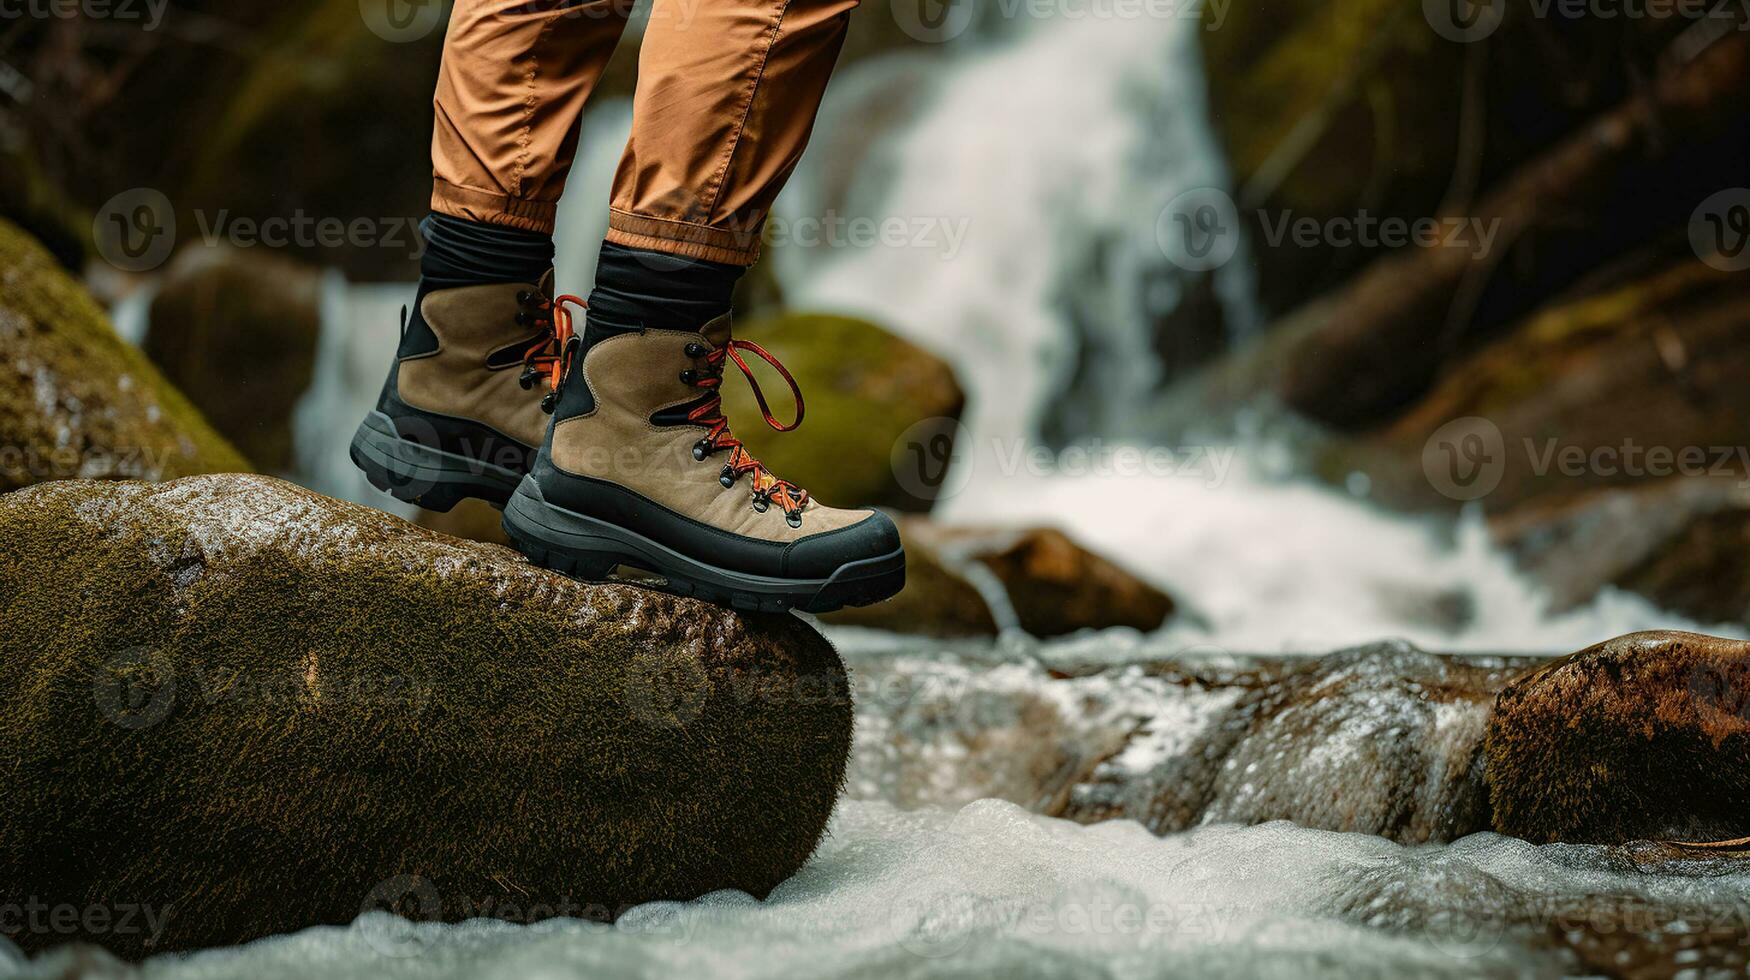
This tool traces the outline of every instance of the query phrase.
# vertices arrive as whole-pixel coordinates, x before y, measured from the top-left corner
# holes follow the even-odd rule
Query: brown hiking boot
[[[697,331],[647,330],[568,339],[554,419],[529,477],[520,483],[506,509],[504,527],[515,545],[538,564],[590,578],[602,578],[622,564],[663,575],[674,590],[742,608],[820,612],[887,599],[904,584],[904,557],[894,523],[876,511],[825,508],[803,490],[769,472],[731,435],[718,390],[729,362],[747,375],[769,424],[783,432],[801,423],[802,401],[793,379],[773,357],[751,342],[732,340],[727,314]],[[797,421],[786,427],[773,418],[741,354],[747,351],[768,361],[790,382],[797,404]]]
[[[549,422],[541,402],[551,393],[558,356],[554,318],[565,314],[552,302],[553,274],[550,270],[539,284],[505,283],[432,290],[422,284],[410,315],[404,309],[401,341],[376,409],[365,418],[354,437],[350,455],[372,484],[397,498],[436,511],[448,511],[463,497],[477,497],[502,507],[531,465]]]

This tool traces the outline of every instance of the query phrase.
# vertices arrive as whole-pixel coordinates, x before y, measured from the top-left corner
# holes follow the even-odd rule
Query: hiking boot
[[[350,455],[373,485],[399,499],[434,511],[447,512],[462,498],[474,497],[502,507],[531,466],[549,420],[541,404],[556,384],[559,348],[555,320],[567,314],[551,300],[553,275],[550,270],[539,284],[504,283],[431,290],[422,283],[410,316],[404,308],[401,341],[376,409],[367,415],[354,436]]]
[[[803,405],[795,381],[776,359],[753,343],[732,339],[727,314],[697,331],[653,330],[565,338],[555,417],[528,478],[520,483],[505,510],[504,528],[514,544],[536,563],[584,578],[604,578],[621,564],[662,575],[674,591],[746,609],[821,612],[888,599],[904,585],[904,557],[895,524],[877,511],[832,509],[815,502],[806,491],[769,473],[730,432],[719,397],[724,370],[731,362],[747,376],[769,425],[784,432],[801,424]],[[782,374],[796,398],[796,422],[783,426],[773,416],[741,353],[759,355]]]

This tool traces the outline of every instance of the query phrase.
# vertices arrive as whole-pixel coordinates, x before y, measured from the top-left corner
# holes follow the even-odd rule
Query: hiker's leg
[[[735,279],[758,255],[759,232],[772,202],[802,153],[855,0],[656,0],[642,52],[631,139],[617,174],[608,233],[581,342],[571,344],[552,426],[531,471],[506,506],[504,526],[512,541],[537,564],[596,578],[623,564],[655,571],[676,591],[749,609],[824,611],[886,599],[904,586],[904,556],[894,523],[879,511],[829,508],[761,464],[734,435],[722,411],[721,386],[754,356],[776,361],[757,346],[733,339],[728,312]],[[798,389],[795,422],[787,426],[766,412],[774,428],[801,424],[802,406]]]
[[[452,13],[434,101],[436,121],[432,146],[434,176],[432,211],[452,217],[551,235],[558,201],[575,156],[580,114],[624,29],[631,0],[458,0]]]
[[[631,136],[615,178],[607,239],[612,244],[743,266],[758,258],[760,231],[772,203],[801,156],[857,0],[655,0],[641,51]]]
[[[452,14],[435,101],[433,214],[425,221],[420,283],[405,320],[396,356],[376,407],[356,433],[351,455],[373,484],[403,500],[441,511],[470,496],[502,504],[528,469],[548,423],[541,404],[548,391],[538,369],[551,360],[553,272],[552,232],[556,206],[575,153],[578,117],[622,32],[630,0],[459,0]]]

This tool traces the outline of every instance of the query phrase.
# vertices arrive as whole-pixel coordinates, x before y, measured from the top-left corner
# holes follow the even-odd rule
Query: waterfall
[[[1193,279],[1172,265],[1157,240],[1156,221],[1169,202],[1189,189],[1226,187],[1229,179],[1204,115],[1198,20],[1188,8],[1181,16],[1032,20],[939,66],[925,105],[874,166],[859,174],[846,201],[921,228],[932,221],[964,228],[964,239],[952,253],[936,247],[785,248],[778,254],[782,281],[792,305],[840,310],[867,317],[941,353],[960,368],[973,403],[968,427],[984,436],[1029,437],[1053,427],[1078,436],[1112,429],[1154,393],[1163,375],[1146,325],[1170,314]],[[1254,323],[1245,261],[1235,260],[1218,271],[1216,285],[1230,329],[1246,332]],[[815,185],[804,182],[782,201],[778,217],[793,220],[833,206]],[[856,124],[836,117],[835,110],[867,111],[866,99],[836,99],[823,108],[823,130]],[[880,61],[855,69],[843,82],[882,71]],[[858,183],[884,188],[885,195],[859,194]]]

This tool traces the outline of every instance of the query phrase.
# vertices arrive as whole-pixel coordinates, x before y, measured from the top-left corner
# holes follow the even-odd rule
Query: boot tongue
[[[721,347],[728,343],[731,337],[731,314],[725,313],[700,328],[699,332],[713,347]]]
[[[541,278],[537,287],[541,294],[551,299],[555,296],[556,278],[555,270],[550,268]]]

